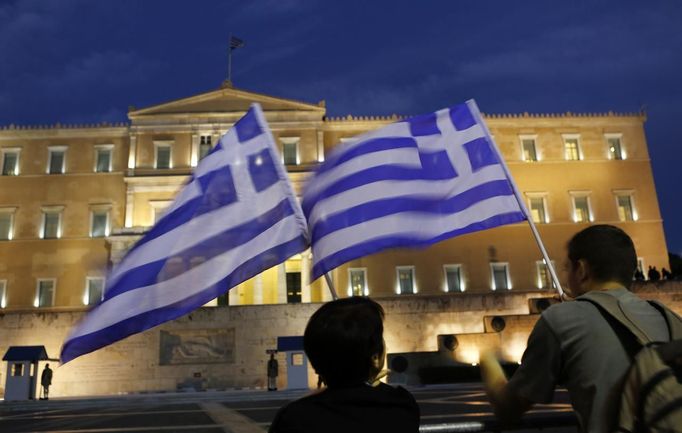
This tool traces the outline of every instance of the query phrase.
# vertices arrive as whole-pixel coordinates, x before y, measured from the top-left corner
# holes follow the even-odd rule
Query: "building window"
[[[62,212],[63,207],[57,208],[43,208],[43,214],[41,230],[41,239],[53,239],[60,238],[62,234],[61,222],[62,218]]]
[[[283,158],[283,163],[286,165],[298,165],[300,161],[298,149],[299,145],[299,138],[286,138],[282,137],[281,140],[283,144],[283,150],[282,154]]]
[[[633,221],[637,220],[637,215],[634,206],[633,202],[633,198],[631,194],[617,194],[616,196],[618,215],[620,221]]]
[[[86,277],[86,288],[84,298],[84,305],[95,305],[103,299],[104,288],[104,284],[105,280],[101,277]]]
[[[150,200],[149,203],[152,209],[152,221],[150,225],[155,224],[162,219],[166,212],[168,208],[172,202],[168,200]]]
[[[172,148],[170,142],[155,142],[155,169],[167,169],[172,168]]]
[[[589,197],[587,194],[572,194],[573,210],[573,218],[574,222],[579,223],[584,223],[593,221],[593,217]]]
[[[607,144],[610,159],[615,160],[621,160],[625,159],[625,153],[622,146],[621,135],[619,134],[609,134],[605,136]]]
[[[97,209],[91,211],[91,222],[90,237],[101,237],[108,236],[110,232],[109,211],[105,209]]]
[[[569,136],[564,136],[565,160],[572,161],[576,161],[581,159],[580,149],[579,142],[579,137],[571,135]]]
[[[540,289],[547,289],[554,286],[554,285],[549,268],[547,265],[545,259],[536,261],[537,279],[537,287]],[[552,265],[555,265],[552,260]]]
[[[508,263],[495,262],[490,264],[491,268],[492,282],[492,290],[507,289],[511,289],[511,284],[509,276],[509,267]]]
[[[529,198],[529,207],[530,213],[534,223],[547,223],[549,222],[547,210],[546,205],[546,197],[543,195],[530,195]]]
[[[6,295],[7,297],[6,291],[6,287],[7,285],[6,280],[0,280],[0,308],[6,308],[7,302]]]
[[[397,294],[413,294],[417,292],[414,282],[414,266],[398,266],[396,268],[398,284],[397,287]]]
[[[444,265],[445,283],[445,292],[464,292],[465,288],[464,288],[461,269],[461,265],[457,264],[452,265]]]
[[[0,208],[0,240],[13,240],[13,231],[14,213],[16,208]]]
[[[113,145],[99,145],[95,147],[95,164],[94,171],[99,173],[112,172],[112,159]]]
[[[367,286],[366,268],[349,268],[348,272],[349,274],[349,283],[348,296],[367,296],[369,293]]]
[[[286,272],[286,281],[287,303],[301,303],[302,298],[301,291],[301,272]]]
[[[212,136],[210,135],[201,135],[200,137],[199,150],[199,160],[203,159],[210,152],[212,148]]]
[[[65,157],[66,149],[63,145],[58,147],[49,147],[49,157],[47,170],[48,174],[63,174],[65,171]]]
[[[528,136],[520,136],[522,151],[522,157],[523,161],[532,162],[538,160],[537,156],[536,147],[536,138]]]
[[[2,175],[7,176],[13,176],[19,174],[19,161],[20,149],[9,149],[5,148],[7,149],[2,149]]]
[[[12,365],[12,369],[11,376],[16,377],[21,377],[23,376],[24,368],[23,370],[24,365],[20,363],[13,363]]]
[[[36,297],[34,303],[34,307],[50,307],[54,305],[55,279],[40,279],[38,280]]]

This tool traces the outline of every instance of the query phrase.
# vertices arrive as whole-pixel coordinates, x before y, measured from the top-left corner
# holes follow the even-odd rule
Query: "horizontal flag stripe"
[[[205,199],[207,191],[198,185],[215,175],[223,174],[228,168],[224,167],[207,173],[204,176],[194,179],[192,183],[192,189],[199,188],[200,194],[180,207],[172,206],[163,216],[130,251],[132,251],[168,232],[173,230],[185,224],[190,220],[225,206],[232,204],[235,200],[234,194],[211,194],[210,200]]]
[[[349,208],[344,212],[335,214],[316,224],[312,228],[312,241],[317,241],[332,232],[381,217],[402,212],[410,212],[414,214],[424,214],[428,213],[439,214],[444,216],[460,212],[476,203],[493,197],[513,195],[512,188],[506,179],[480,184],[466,191],[451,197],[423,197],[405,196],[387,199],[382,199]]]
[[[281,221],[238,249],[230,250],[189,270],[171,279],[164,282],[127,291],[100,304],[97,309],[97,314],[92,314],[96,322],[83,323],[72,337],[84,335],[114,324],[125,318],[135,316],[144,312],[171,305],[218,282],[250,259],[267,253],[274,246],[287,243],[301,236],[300,227],[296,218],[292,215]],[[250,254],[243,254],[246,250]]]
[[[302,204],[303,211],[308,216],[315,202],[328,198],[340,193],[357,187],[366,184],[379,181],[392,180],[416,180],[431,179],[435,180],[442,179],[447,179],[451,177],[438,172],[428,171],[418,168],[414,168],[389,165],[385,165],[364,170],[345,177],[331,185],[313,197],[308,196],[304,197]]]
[[[131,335],[151,328],[167,321],[178,318],[216,298],[226,292],[226,288],[235,286],[267,269],[280,263],[282,257],[289,258],[306,248],[306,241],[303,235],[288,242],[274,247],[266,251],[261,255],[252,258],[235,269],[233,273],[207,288],[186,298],[169,305],[128,317],[114,324],[71,339],[65,344],[62,350],[61,361],[65,363],[83,354],[88,353],[120,340]],[[87,321],[94,316],[98,307],[94,308],[84,320]]]
[[[415,139],[411,137],[382,137],[366,140],[360,145],[348,150],[332,161],[328,160],[322,163],[316,174],[320,175],[336,168],[351,160],[374,153],[389,150],[404,148],[410,148],[417,149],[417,143]]]
[[[334,165],[337,159],[341,157],[346,153],[368,141],[376,138],[393,137],[411,137],[409,124],[402,122],[396,122],[377,130],[372,130],[358,136],[353,137],[335,146],[332,152],[325,156],[325,161],[322,165],[328,163]]]
[[[366,156],[348,161],[339,167],[316,176],[314,183],[310,183],[306,186],[305,195],[315,195],[341,179],[371,168],[382,166],[386,165],[388,160],[393,165],[408,167],[419,169],[421,168],[421,163],[419,158],[418,149],[415,147],[391,150],[379,151]]]
[[[270,209],[265,207],[282,200],[283,194],[280,184],[276,184],[259,194],[260,200],[256,201],[238,202],[192,218],[183,225],[179,226],[136,248],[131,250],[112,272],[109,277],[108,285],[114,286],[120,277],[135,267],[160,260],[173,254],[184,250],[197,243],[201,242],[229,229],[239,226],[255,218],[253,217]]]
[[[179,262],[178,267],[185,271],[191,269],[193,259],[201,258],[204,262],[231,249],[238,248],[281,220],[294,213],[289,201],[285,198],[272,209],[254,219],[237,226],[216,234],[181,251],[175,252],[159,260],[142,265],[132,269],[121,277],[114,286],[108,286],[105,292],[105,299],[109,299],[128,291],[141,287],[163,282],[172,276],[165,277],[159,273],[172,261]]]
[[[502,225],[520,222],[525,220],[525,216],[520,212],[513,212],[504,214],[499,214],[483,220],[475,222],[464,227],[446,232],[437,236],[424,238],[419,232],[412,235],[405,233],[376,238],[350,246],[333,254],[318,262],[313,266],[312,275],[313,281],[329,270],[337,267],[346,262],[390,248],[407,247],[425,247],[455,236],[491,228]]]
[[[437,181],[427,180],[418,180],[406,182],[402,181],[383,181],[361,186],[336,195],[330,198],[317,202],[308,216],[309,226],[314,226],[322,218],[326,218],[351,207],[383,198],[393,198],[410,195],[428,195],[434,197],[447,197],[461,193],[474,187],[478,184],[498,180],[507,179],[506,175],[500,166],[488,166],[469,176]]]
[[[485,220],[501,213],[507,213],[520,210],[514,196],[502,196],[483,200],[458,213],[444,216],[436,214],[424,214],[409,212],[395,214],[365,222],[360,226],[362,230],[358,230],[355,226],[335,231],[313,243],[313,256],[316,262],[323,260],[328,256],[356,244],[365,242],[368,238],[378,238],[398,235],[402,233],[419,234],[425,238],[430,238],[468,226],[480,220]]]
[[[201,190],[199,182],[197,182],[195,177],[191,176],[186,185],[179,191],[174,200],[171,204],[166,210],[164,216],[170,215],[177,209],[181,208],[187,203],[195,199],[201,195]]]

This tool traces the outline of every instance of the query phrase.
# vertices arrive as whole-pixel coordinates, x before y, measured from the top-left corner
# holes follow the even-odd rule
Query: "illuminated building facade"
[[[212,92],[129,112],[129,124],[107,125],[2,126],[0,132],[0,306],[7,310],[49,309],[54,311],[83,308],[101,298],[107,270],[159,218],[192,169],[253,101],[261,103],[297,193],[308,175],[337,142],[395,121],[398,117],[326,117],[325,103],[309,104],[224,87]],[[607,223],[623,227],[634,239],[642,268],[668,266],[664,235],[643,125],[646,120],[644,114],[565,114],[555,115],[489,115],[485,117],[557,267],[561,268],[565,244],[572,234],[591,223]],[[447,292],[488,293],[494,291],[540,291],[550,289],[548,273],[527,224],[516,224],[447,240],[425,250],[392,250],[347,263],[330,275],[341,296],[356,294],[377,297],[435,295]],[[237,287],[213,303],[235,305],[320,302],[331,298],[323,280],[309,281],[310,253],[303,253]]]

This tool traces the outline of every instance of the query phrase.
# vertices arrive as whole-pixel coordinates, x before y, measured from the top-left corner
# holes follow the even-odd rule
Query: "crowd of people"
[[[637,257],[632,240],[623,230],[610,225],[594,225],[576,234],[568,243],[566,265],[570,301],[557,304],[544,311],[532,330],[520,366],[511,378],[507,379],[494,350],[481,353],[480,367],[486,393],[500,422],[513,422],[538,403],[551,402],[556,386],[567,388],[581,432],[611,433],[618,430],[633,432],[643,428],[643,409],[635,408],[642,384],[632,379],[634,366],[652,367],[644,355],[656,356],[660,363],[682,361],[682,319],[661,304],[642,300],[629,290],[637,267]],[[377,302],[365,297],[351,297],[326,303],[309,319],[304,336],[304,349],[312,365],[326,386],[323,390],[288,404],[279,410],[270,428],[270,433],[319,432],[419,432],[419,407],[410,393],[401,387],[393,387],[377,381],[384,364],[385,350],[383,335],[384,310]],[[658,401],[675,400],[682,389],[674,374],[649,385],[650,390],[673,382],[659,397]],[[678,404],[667,413],[653,415],[657,419],[675,417],[670,431],[680,431],[682,424]],[[654,281],[656,275],[650,271],[649,279]],[[670,278],[666,270],[660,277]]]
[[[682,279],[682,275],[670,271],[664,267],[659,271],[655,266],[649,266],[647,271],[646,276],[642,270],[638,269],[635,271],[634,278],[637,281],[645,281],[647,280],[653,282],[674,280],[678,280]]]

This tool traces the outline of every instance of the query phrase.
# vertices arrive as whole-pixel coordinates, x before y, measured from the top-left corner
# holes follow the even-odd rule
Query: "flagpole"
[[[326,281],[332,296],[333,300],[337,300],[338,299],[338,295],[336,291],[332,280],[328,272],[324,272],[325,281]]]
[[[232,52],[233,50],[231,44],[232,38],[232,34],[230,33],[228,41],[228,74],[227,81],[230,85],[232,83],[231,78],[231,67],[232,61],[231,63]]]
[[[564,293],[551,260],[542,241],[538,231],[528,211],[524,201],[510,173],[505,160],[502,155],[492,135],[488,129],[487,124],[483,121],[482,116],[474,99],[467,101],[468,105],[477,122],[481,125],[487,137],[492,144],[492,146],[509,181],[517,201],[529,224],[534,237],[543,256],[545,262],[561,300],[564,301]]]

